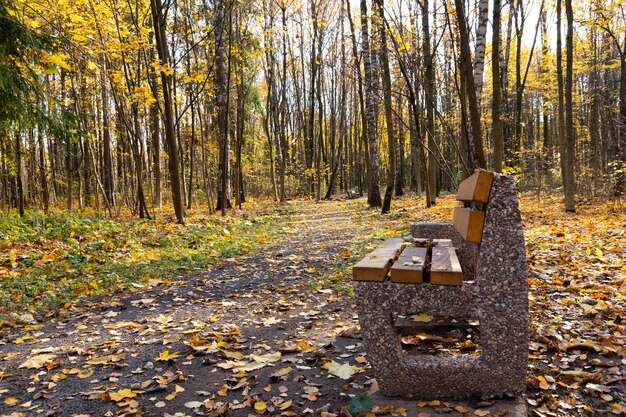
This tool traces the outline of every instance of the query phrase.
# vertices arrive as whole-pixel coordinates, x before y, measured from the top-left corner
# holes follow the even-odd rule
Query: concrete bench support
[[[486,213],[481,246],[463,241],[451,223],[416,224],[410,230],[414,237],[452,239],[463,268],[464,280],[462,286],[443,286],[426,283],[417,284],[395,283],[387,279],[382,282],[353,281],[356,303],[365,348],[382,393],[387,396],[416,397],[422,399],[464,399],[472,396],[489,397],[520,394],[525,390],[529,333],[528,329],[527,270],[525,248],[521,218],[513,177],[495,174]],[[407,355],[403,353],[393,321],[393,312],[424,312],[432,315],[479,320],[480,342],[483,348],[480,356]]]

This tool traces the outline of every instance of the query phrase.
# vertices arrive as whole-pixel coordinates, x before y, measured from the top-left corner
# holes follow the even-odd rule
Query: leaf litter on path
[[[37,318],[42,325],[24,322],[3,333],[0,343],[0,398],[5,407],[25,414],[53,410],[59,415],[113,415],[137,412],[147,415],[182,414],[245,416],[262,415],[296,416],[305,414],[338,415],[359,395],[369,390],[371,379],[366,352],[358,337],[358,322],[352,304],[349,267],[386,237],[404,235],[415,218],[425,221],[449,219],[455,201],[444,199],[431,210],[425,211],[416,201],[408,198],[396,202],[408,209],[383,216],[364,208],[364,201],[336,202],[286,208],[292,217],[291,234],[282,243],[252,255],[229,259],[203,273],[178,276],[101,301],[94,300],[68,306],[68,317]],[[624,409],[624,313],[625,280],[623,266],[625,215],[597,205],[584,206],[574,217],[560,212],[552,199],[522,198],[530,275],[530,310],[532,316],[528,403],[535,415],[558,416],[603,414],[619,415]],[[377,415],[404,415],[405,411],[377,403],[371,410]],[[433,318],[415,311],[410,320],[427,323]],[[461,407],[455,412],[484,412]]]

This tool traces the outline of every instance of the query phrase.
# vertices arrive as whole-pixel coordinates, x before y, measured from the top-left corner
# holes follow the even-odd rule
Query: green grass
[[[46,312],[62,310],[88,296],[109,294],[144,283],[156,283],[170,280],[177,276],[201,270],[225,258],[254,251],[277,240],[285,232],[276,214],[240,215],[223,217],[216,215],[191,214],[187,219],[187,224],[182,226],[163,218],[153,221],[130,219],[109,219],[75,213],[44,213],[31,211],[23,219],[12,215],[0,217],[0,317],[15,312]]]

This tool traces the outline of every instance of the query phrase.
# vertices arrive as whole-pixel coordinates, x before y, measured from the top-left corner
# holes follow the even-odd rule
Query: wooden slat
[[[403,239],[399,238],[391,238],[386,241],[380,246],[369,254],[359,262],[353,266],[353,279],[359,281],[384,281],[389,271],[392,262],[396,259],[400,252],[403,244]]]
[[[462,285],[462,272],[460,264],[453,247],[441,247],[437,246],[432,248],[430,279],[431,284],[450,285]]]
[[[468,208],[460,207],[454,207],[453,223],[456,229],[464,240],[473,243],[480,243],[482,239],[483,226],[484,226],[485,213],[481,211],[472,210]]]
[[[401,254],[391,267],[391,282],[410,283],[421,283],[423,280],[423,273],[425,266],[427,252],[427,248],[421,247],[410,246],[405,248]]]
[[[486,203],[488,202],[490,192],[494,176],[492,172],[481,170],[477,170],[476,172],[460,183],[456,199],[460,201]]]

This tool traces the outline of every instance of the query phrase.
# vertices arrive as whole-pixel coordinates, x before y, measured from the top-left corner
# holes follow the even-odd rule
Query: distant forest
[[[223,213],[253,197],[268,197],[280,202],[297,197],[324,199],[341,192],[362,193],[370,206],[389,212],[393,198],[411,190],[435,205],[440,191],[453,189],[477,167],[515,175],[521,191],[563,193],[565,211],[575,211],[577,196],[623,196],[626,174],[626,3],[618,0],[594,0],[574,3],[570,0],[335,0],[0,0],[0,208],[4,214],[28,209],[91,210],[113,217],[124,209],[141,218],[151,218],[164,203],[173,208],[177,221],[183,224],[186,210],[197,204]]]

